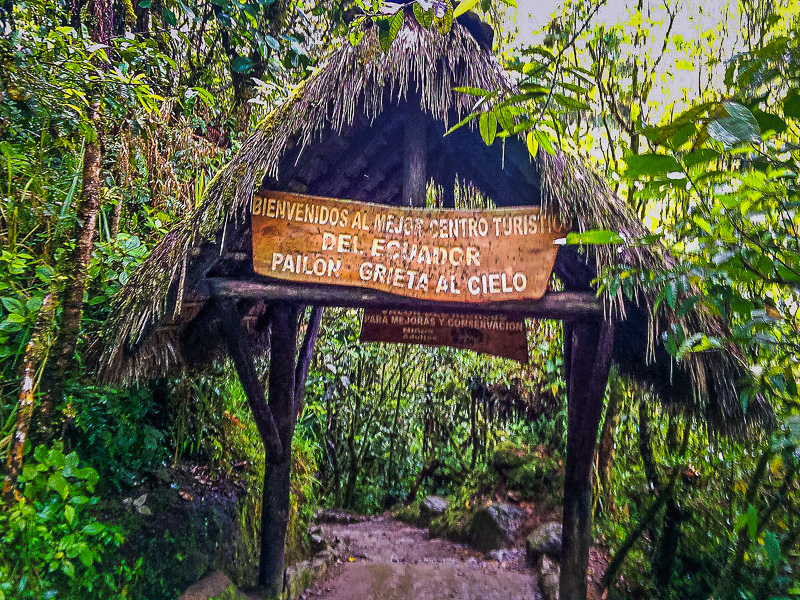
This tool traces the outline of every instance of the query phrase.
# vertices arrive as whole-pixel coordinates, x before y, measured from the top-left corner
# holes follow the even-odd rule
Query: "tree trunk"
[[[661,485],[652,449],[650,419],[648,407],[645,398],[640,398],[639,411],[638,444],[643,466],[643,470],[652,490],[656,491],[660,490]]]
[[[676,500],[676,493],[671,493],[667,499],[663,526],[659,545],[653,563],[653,574],[660,597],[667,597],[673,568],[680,538],[683,513]]]
[[[34,407],[34,402],[37,384],[35,377],[46,350],[46,336],[50,332],[55,309],[52,294],[47,294],[39,311],[34,329],[25,351],[23,362],[24,366],[21,390],[19,396],[15,427],[7,457],[5,468],[6,477],[3,483],[2,494],[5,499],[9,501],[12,491],[15,500],[19,500],[19,493],[15,486],[16,480],[22,469],[24,450],[27,439]]]
[[[609,385],[608,404],[607,404],[597,452],[597,497],[603,499],[603,506],[608,502],[613,502],[613,498],[610,492],[610,481],[615,451],[615,434],[624,394],[624,388],[618,377],[613,377]],[[596,518],[601,511],[601,503],[596,502],[594,514]]]
[[[73,268],[66,285],[62,307],[62,320],[60,333],[56,345],[56,364],[58,376],[63,376],[72,364],[80,329],[84,295],[89,267],[93,250],[97,215],[100,204],[100,187],[102,155],[100,142],[101,132],[100,110],[99,102],[95,101],[91,106],[88,117],[93,129],[92,139],[87,139],[84,150],[81,196],[77,211],[77,224],[74,236],[76,243],[72,264]]]
[[[62,313],[60,330],[53,349],[54,367],[48,366],[45,395],[39,421],[40,426],[44,428],[46,436],[51,427],[51,421],[57,397],[65,376],[72,365],[80,331],[84,296],[94,243],[97,215],[100,204],[100,188],[102,157],[100,138],[101,134],[100,105],[98,101],[94,101],[89,110],[88,119],[92,129],[91,137],[87,137],[84,149],[82,179],[82,188],[77,213],[77,225],[74,233],[75,247],[71,262],[72,269],[67,279],[62,298]]]

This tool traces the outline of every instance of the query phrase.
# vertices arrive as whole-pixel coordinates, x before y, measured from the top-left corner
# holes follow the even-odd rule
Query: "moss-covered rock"
[[[187,589],[182,595],[178,597],[178,600],[247,600],[245,595],[238,590],[224,573],[217,571],[211,573]]]
[[[476,508],[470,503],[450,501],[447,506],[443,514],[431,518],[429,525],[429,536],[435,538],[442,538],[461,543],[469,541],[470,527],[470,523]]]
[[[131,563],[142,558],[141,575],[131,594],[135,599],[160,600],[174,599],[207,573],[217,570],[226,572],[237,586],[248,586],[254,583],[258,559],[257,544],[254,538],[256,517],[249,503],[237,486],[220,481],[201,486],[175,473],[174,477],[149,486],[133,495],[125,504],[128,508],[115,516],[127,532],[126,541],[120,552]]]
[[[525,518],[525,513],[520,508],[504,503],[498,503],[477,510],[471,519],[469,534],[470,542],[479,550],[483,552],[511,547],[514,543]]]
[[[432,519],[444,514],[449,504],[449,501],[442,497],[433,495],[425,498],[419,507],[420,517],[420,521],[428,525]]]
[[[530,461],[530,455],[526,449],[509,442],[501,442],[495,447],[492,464],[498,472],[503,473],[522,466]]]

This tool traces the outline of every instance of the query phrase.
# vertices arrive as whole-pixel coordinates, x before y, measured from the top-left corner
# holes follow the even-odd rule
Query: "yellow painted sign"
[[[265,191],[255,194],[252,205],[253,265],[255,273],[289,281],[362,287],[409,297],[446,302],[490,302],[540,298],[544,295],[557,252],[554,241],[566,235],[567,229],[536,207],[507,208],[482,211],[408,208]]]

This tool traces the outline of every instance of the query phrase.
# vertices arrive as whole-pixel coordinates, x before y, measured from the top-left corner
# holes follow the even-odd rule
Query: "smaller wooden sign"
[[[364,312],[360,338],[361,342],[381,342],[419,344],[434,346],[447,346],[491,354],[527,363],[528,359],[527,337],[525,320],[491,315],[472,315],[437,313],[397,310],[368,310]]]

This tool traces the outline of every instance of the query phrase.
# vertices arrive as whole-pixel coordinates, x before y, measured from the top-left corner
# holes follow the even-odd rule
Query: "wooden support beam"
[[[426,197],[427,175],[426,169],[427,155],[427,135],[425,114],[419,109],[414,108],[407,111],[405,122],[404,143],[404,173],[402,206],[426,207]]]
[[[299,354],[295,374],[295,380],[294,413],[297,418],[302,408],[302,403],[304,395],[306,379],[313,356],[314,347],[317,339],[324,310],[324,308],[318,306],[314,306],[311,311],[306,330]]]
[[[549,293],[539,300],[507,301],[488,303],[444,303],[398,296],[385,292],[354,287],[276,282],[261,278],[244,280],[225,278],[207,278],[198,289],[199,293],[220,297],[237,298],[257,298],[267,301],[285,301],[301,304],[320,306],[341,306],[355,308],[396,309],[466,314],[485,314],[556,319],[592,317],[601,319],[603,315],[602,305],[592,292],[557,292]]]
[[[568,432],[563,509],[563,522],[560,588],[560,600],[586,600],[588,558],[591,539],[592,481],[592,468],[600,419],[613,349],[613,322],[602,319],[581,319],[565,324],[565,344],[564,361],[567,368],[568,416]]]
[[[265,396],[264,389],[253,363],[253,353],[247,346],[247,334],[242,326],[241,317],[237,309],[235,301],[229,298],[217,298],[216,303],[223,326],[228,351],[232,359],[243,388],[255,422],[265,448],[267,461],[280,461],[284,454],[284,446],[280,438],[278,428],[269,405]]]
[[[280,461],[267,461],[265,465],[262,504],[260,545],[259,584],[271,599],[282,596],[284,576],[285,538],[289,515],[291,458],[290,452],[296,417],[294,412],[297,320],[297,308],[285,303],[276,303],[272,309],[270,324],[270,348],[269,405],[274,415],[281,444],[285,450]]]

